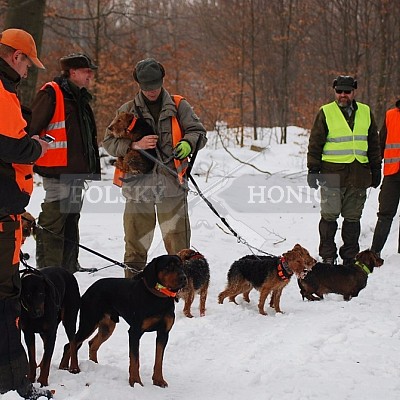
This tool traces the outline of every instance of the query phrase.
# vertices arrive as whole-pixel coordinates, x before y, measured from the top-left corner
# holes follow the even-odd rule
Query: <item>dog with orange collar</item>
[[[132,387],[137,383],[143,386],[139,372],[139,344],[141,336],[146,332],[157,331],[156,346],[156,355],[152,379],[154,385],[162,387],[169,386],[164,379],[162,370],[164,353],[175,318],[175,305],[177,293],[188,284],[181,259],[175,255],[164,255],[155,258],[138,274],[133,278],[103,278],[92,284],[82,296],[80,314],[79,327],[74,340],[70,345],[65,345],[62,363],[63,368],[69,368],[70,373],[79,373],[78,356],[78,350],[84,340],[88,339],[98,327],[98,331],[94,338],[89,341],[89,359],[97,363],[97,353],[100,346],[111,336],[121,316],[130,326],[129,333],[129,383]]]

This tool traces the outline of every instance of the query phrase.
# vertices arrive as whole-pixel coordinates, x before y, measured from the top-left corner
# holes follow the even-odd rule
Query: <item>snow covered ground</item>
[[[289,131],[287,145],[276,145],[275,132],[265,130],[263,139],[253,144],[270,147],[262,153],[251,151],[248,146],[241,149],[228,143],[229,150],[236,157],[273,174],[269,176],[237,162],[210,135],[209,146],[199,153],[193,173],[203,192],[244,240],[239,243],[199,197],[189,194],[192,229],[192,245],[206,256],[210,265],[211,277],[206,316],[201,319],[198,314],[198,298],[193,305],[195,318],[189,319],[182,315],[182,301],[176,305],[176,321],[171,333],[164,360],[164,376],[170,387],[163,389],[152,385],[151,380],[155,349],[155,333],[146,333],[141,340],[141,376],[145,387],[128,385],[128,325],[121,320],[112,336],[99,351],[99,365],[89,361],[86,341],[79,352],[82,373],[75,375],[57,369],[66,338],[62,325],[59,330],[49,378],[50,388],[56,391],[55,399],[92,400],[124,399],[147,400],[241,400],[245,399],[282,400],[378,400],[396,400],[400,398],[400,372],[399,363],[400,337],[400,256],[397,252],[398,220],[394,222],[392,232],[382,254],[386,264],[369,276],[368,284],[358,297],[346,302],[338,295],[329,294],[323,302],[303,302],[295,279],[284,289],[281,300],[282,315],[268,308],[268,316],[261,316],[257,310],[258,292],[252,291],[249,305],[238,298],[240,305],[231,303],[217,304],[218,293],[225,288],[227,270],[233,261],[251,252],[244,242],[269,253],[280,255],[298,243],[306,247],[314,257],[318,257],[318,232],[319,208],[315,191],[308,189],[306,182],[306,161],[307,133],[293,126]],[[118,261],[123,261],[122,202],[118,190],[111,185],[112,167],[105,168],[105,181],[102,186],[92,183],[87,193],[80,224],[81,243]],[[370,247],[376,216],[378,190],[368,190],[368,197],[362,220],[361,249]],[[82,294],[95,280],[104,277],[123,277],[123,270],[116,265],[91,274],[76,273]],[[81,249],[80,262],[85,267],[107,267],[110,263]],[[43,196],[43,189],[39,186],[35,190],[28,210],[37,217]],[[157,232],[149,259],[165,253]],[[34,263],[34,240],[29,238],[23,250],[31,254],[30,264]],[[2,400],[20,399],[14,391],[1,396]],[[39,337],[37,343],[39,358],[43,349]],[[336,239],[340,244],[340,230]]]

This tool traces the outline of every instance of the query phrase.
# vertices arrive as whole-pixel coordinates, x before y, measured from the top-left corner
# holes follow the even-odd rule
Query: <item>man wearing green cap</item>
[[[39,91],[32,105],[32,119],[30,127],[30,134],[49,134],[55,138],[47,154],[36,163],[34,171],[43,177],[43,186],[45,190],[45,199],[41,206],[42,210],[39,215],[38,224],[39,228],[36,239],[36,260],[38,268],[53,266],[62,267],[72,272],[88,270],[81,267],[78,260],[79,246],[79,222],[83,199],[82,193],[86,179],[95,180],[100,179],[100,161],[97,140],[96,124],[90,103],[92,97],[88,89],[94,77],[94,71],[98,68],[86,54],[73,53],[60,58],[61,75],[54,78],[52,82],[46,83]]]
[[[142,119],[152,128],[153,134],[145,136],[136,142],[125,138],[115,138],[111,131],[107,130],[103,144],[104,148],[113,156],[122,157],[131,149],[154,150],[158,159],[150,173],[134,176],[126,175],[127,180],[122,187],[122,192],[126,200],[124,215],[125,247],[124,262],[131,268],[125,272],[125,277],[130,277],[145,267],[147,260],[147,255],[153,239],[156,220],[158,220],[167,254],[176,254],[179,250],[190,247],[190,228],[187,201],[187,184],[185,179],[185,170],[188,162],[187,157],[204,147],[206,143],[206,130],[188,102],[183,98],[179,100],[179,96],[171,96],[163,86],[165,71],[163,65],[151,57],[137,63],[132,74],[140,89],[134,99],[121,106],[117,111],[117,115],[122,112],[129,112]]]
[[[33,171],[32,164],[47,152],[48,145],[37,136],[30,137],[26,131],[27,127],[27,113],[23,115],[17,93],[17,87],[22,78],[26,78],[30,67],[34,65],[39,68],[44,69],[43,65],[37,56],[36,45],[33,38],[29,33],[19,29],[8,29],[0,33],[0,394],[15,389],[22,398],[34,400],[43,396],[52,399],[52,394],[49,390],[38,389],[34,387],[27,377],[28,363],[24,349],[21,343],[20,314],[20,298],[21,282],[19,272],[19,260],[22,237],[21,216],[29,202],[33,187]]]

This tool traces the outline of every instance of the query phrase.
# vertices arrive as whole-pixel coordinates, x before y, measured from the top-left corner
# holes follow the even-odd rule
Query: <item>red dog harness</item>
[[[286,281],[293,275],[293,271],[291,271],[284,257],[282,256],[280,259],[280,261],[277,267],[278,275],[279,276],[281,280]]]

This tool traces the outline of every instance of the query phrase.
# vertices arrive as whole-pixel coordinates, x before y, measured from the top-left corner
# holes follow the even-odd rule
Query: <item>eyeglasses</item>
[[[347,94],[351,94],[352,90],[343,90],[335,89],[335,91],[337,94],[341,94],[343,93]]]

